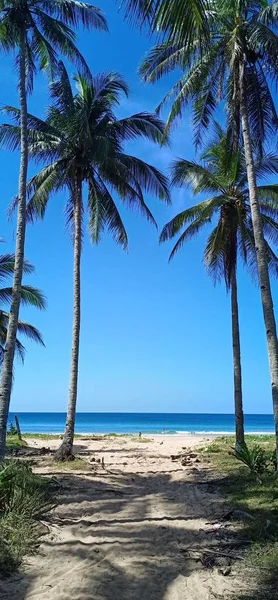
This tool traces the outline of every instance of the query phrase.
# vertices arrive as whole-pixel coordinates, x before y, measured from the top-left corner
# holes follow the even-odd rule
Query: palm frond
[[[225,276],[224,262],[223,258],[225,254],[225,246],[222,228],[221,220],[219,220],[216,226],[210,234],[206,243],[204,254],[204,263],[209,275],[212,279],[215,284],[222,280]]]
[[[172,0],[170,3],[169,0],[121,0],[121,7],[124,8],[126,16],[137,24],[139,23],[143,26],[148,26],[151,32],[158,32],[163,36],[170,40],[183,40],[185,44],[190,44],[196,35],[202,36],[207,40],[209,31],[208,25],[209,3],[204,0]]]
[[[18,333],[31,340],[43,346],[45,346],[42,335],[41,334],[37,328],[32,325],[21,320],[19,320],[18,325]]]
[[[61,18],[62,21],[71,27],[76,28],[81,24],[87,28],[92,28],[97,30],[108,31],[107,23],[103,11],[99,8],[88,3],[77,1],[79,0],[50,0],[40,0],[39,4],[50,16]]]
[[[171,181],[173,186],[181,186],[185,185],[191,187],[194,194],[197,194],[201,192],[213,192],[222,193],[223,189],[216,176],[207,167],[197,163],[197,162],[188,161],[184,159],[178,159],[171,166],[172,177]]]
[[[33,306],[43,311],[46,307],[46,301],[44,296],[42,292],[38,289],[28,285],[23,285],[21,289],[21,304],[24,305]],[[11,301],[12,295],[12,287],[6,287],[4,288],[0,288],[0,302],[4,302],[6,303]]]
[[[0,255],[0,282],[8,276],[9,276],[13,275],[14,269],[15,258],[14,254],[10,253],[6,254]],[[23,273],[26,274],[32,274],[34,271],[34,267],[35,266],[31,265],[25,258],[23,268]]]
[[[89,212],[89,231],[92,242],[98,244],[100,241],[102,232],[106,230],[111,233],[117,244],[121,245],[123,249],[127,249],[128,243],[128,239],[127,234],[118,210],[114,201],[105,184],[100,177],[92,173],[89,182],[88,206]]]
[[[138,158],[127,154],[122,153],[118,157],[118,164],[119,168],[124,167],[126,174],[126,178],[132,185],[132,181],[141,187],[140,188],[150,194],[152,194],[169,204],[171,201],[167,178],[157,168]]]
[[[223,196],[217,196],[204,201],[183,211],[177,215],[169,222],[165,225],[161,232],[159,240],[161,243],[173,238],[181,229],[185,225],[189,222],[203,217],[211,220],[214,214],[219,208],[223,202]]]
[[[112,132],[115,131],[122,141],[126,141],[138,138],[139,137],[143,137],[156,143],[164,143],[168,141],[166,136],[165,140],[164,128],[165,126],[163,121],[156,115],[148,113],[139,113],[114,122],[111,126]]]
[[[177,252],[179,251],[186,241],[195,237],[204,226],[210,223],[210,217],[205,217],[203,215],[193,221],[185,230],[179,238],[172,250],[169,257],[169,263],[173,259]]]

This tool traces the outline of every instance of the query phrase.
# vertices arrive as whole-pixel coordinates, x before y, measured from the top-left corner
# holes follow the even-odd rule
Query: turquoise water
[[[178,433],[234,433],[234,415],[228,414],[207,414],[189,413],[185,414],[173,413],[77,413],[76,422],[76,433],[136,433],[140,432],[150,434],[167,433],[171,434]],[[19,418],[22,432],[29,433],[60,433],[64,431],[66,417],[66,413],[44,413],[35,412],[31,413],[16,413]],[[245,424],[246,432],[274,433],[273,415],[245,415]],[[14,421],[14,413],[9,414],[9,422]]]

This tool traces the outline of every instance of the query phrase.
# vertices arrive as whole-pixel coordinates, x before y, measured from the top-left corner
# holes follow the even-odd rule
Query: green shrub
[[[16,436],[17,434],[17,430],[15,426],[11,422],[9,429],[7,431],[7,436]]]
[[[249,468],[251,472],[257,475],[261,475],[270,471],[274,469],[276,457],[277,456],[273,457],[273,452],[270,452],[264,449],[258,444],[256,444],[250,448],[245,444],[242,446],[235,446],[231,454]]]
[[[36,522],[48,511],[53,507],[53,502],[47,481],[41,477],[33,473],[29,464],[22,461],[6,461],[0,468],[0,573],[3,575],[9,575],[20,563],[25,554],[32,551],[36,546],[39,535],[39,531]]]

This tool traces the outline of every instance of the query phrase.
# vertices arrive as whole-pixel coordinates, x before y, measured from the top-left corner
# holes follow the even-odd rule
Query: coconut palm
[[[3,362],[9,316],[9,312],[2,308],[11,302],[12,294],[12,287],[8,286],[3,287],[3,283],[13,275],[14,270],[15,258],[13,254],[4,254],[0,256],[0,301],[1,305],[0,312],[0,371]],[[43,295],[40,290],[28,285],[22,285],[21,290],[21,304],[31,306],[41,309],[45,309],[45,300]],[[44,345],[42,337],[40,333],[36,327],[19,319],[18,324],[17,333],[38,343]],[[15,352],[23,362],[25,353],[25,349],[21,341],[17,336]],[[23,268],[24,274],[30,274],[34,272],[34,267],[28,261],[24,261]]]
[[[0,0],[0,47],[4,52],[17,53],[16,65],[18,69],[19,85],[19,96],[21,115],[20,125],[21,131],[21,150],[18,195],[17,228],[12,301],[9,319],[6,346],[0,384],[0,459],[4,455],[6,430],[12,383],[12,374],[21,296],[21,285],[23,270],[26,220],[26,186],[28,162],[27,127],[27,92],[32,90],[34,76],[37,66],[43,69],[48,68],[51,73],[57,64],[58,54],[62,54],[68,59],[78,64],[80,68],[88,72],[86,63],[75,44],[75,36],[72,30],[81,24],[85,27],[107,30],[107,26],[102,11],[92,5],[74,0]]]
[[[126,16],[137,26],[144,26],[148,27],[150,31],[167,38],[169,40],[175,40],[180,37],[190,43],[196,34],[205,36],[207,38],[209,30],[208,29],[209,3],[207,0],[170,0],[137,0],[120,0],[120,6],[125,12]]]
[[[251,197],[248,186],[247,172],[242,144],[234,152],[232,142],[232,135],[224,133],[220,126],[216,125],[215,135],[207,150],[201,158],[202,162],[198,163],[185,160],[177,160],[172,167],[172,181],[174,185],[189,186],[194,194],[204,193],[210,195],[207,199],[183,211],[172,219],[164,228],[160,237],[160,241],[171,239],[182,231],[170,255],[171,260],[184,243],[202,231],[205,226],[209,226],[210,232],[205,246],[204,261],[209,274],[215,281],[224,280],[231,297],[232,338],[234,371],[234,395],[236,430],[236,441],[238,445],[244,445],[244,423],[242,399],[242,385],[240,339],[237,288],[237,266],[240,258],[252,275],[257,274],[256,247],[252,224],[250,203]],[[278,241],[278,184],[258,186],[257,191],[260,202],[261,218],[264,235],[265,254],[267,258],[268,267],[277,277],[278,273],[278,259],[271,247],[271,242],[277,247]],[[278,172],[278,157],[267,153],[256,166],[259,178]]]
[[[177,68],[181,68],[184,73],[161,103],[160,108],[168,101],[172,103],[166,127],[166,132],[178,117],[182,117],[184,106],[193,101],[193,120],[196,144],[200,143],[216,107],[224,100],[227,111],[229,125],[232,129],[235,148],[242,133],[250,197],[250,207],[257,255],[258,271],[270,366],[276,438],[276,449],[278,458],[278,353],[276,325],[268,267],[268,259],[264,240],[263,223],[261,219],[259,197],[257,193],[254,153],[251,140],[256,143],[256,150],[263,154],[263,143],[266,137],[276,135],[278,119],[271,93],[271,82],[278,79],[278,37],[272,25],[278,17],[278,3],[268,6],[265,0],[244,0],[240,3],[236,0],[210,0],[208,14],[209,40],[197,35],[190,42],[178,32],[175,39],[166,40],[152,49],[140,69],[145,79],[153,82]]]
[[[60,65],[60,78],[51,87],[52,102],[45,122],[28,115],[30,155],[49,163],[29,182],[29,200],[27,210],[30,219],[43,218],[50,194],[66,189],[69,195],[66,209],[67,221],[72,231],[74,251],[74,302],[72,352],[67,419],[64,439],[56,457],[63,460],[72,456],[77,393],[80,321],[80,275],[82,240],[84,229],[84,194],[87,189],[87,207],[91,240],[95,243],[100,242],[102,230],[106,229],[111,232],[116,242],[126,249],[128,242],[127,234],[114,198],[114,193],[131,208],[138,208],[146,218],[155,223],[153,216],[145,202],[144,191],[165,201],[170,201],[166,178],[153,166],[124,152],[124,143],[142,137],[157,143],[162,140],[164,125],[157,116],[142,112],[118,121],[113,111],[119,104],[121,93],[128,95],[128,87],[119,74],[114,73],[102,74],[89,81],[80,75],[75,77],[78,92],[74,95],[65,67]],[[19,145],[19,130],[17,126],[7,125],[1,128],[2,141],[11,148]],[[19,111],[7,107],[8,113],[18,122]]]

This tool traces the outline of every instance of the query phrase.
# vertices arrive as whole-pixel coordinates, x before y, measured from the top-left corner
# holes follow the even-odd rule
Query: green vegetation
[[[28,445],[26,441],[24,439],[20,440],[19,440],[17,435],[8,435],[6,439],[6,450],[10,451],[12,450],[19,449],[23,447]]]
[[[50,495],[48,483],[45,479],[33,473],[29,464],[24,462],[12,461],[7,461],[1,465],[0,476],[0,575],[9,575],[14,569],[18,567],[24,555],[35,550],[40,535],[39,522],[42,516],[52,508],[53,502]]]
[[[28,143],[28,95],[33,89],[34,77],[38,69],[46,70],[51,78],[55,78],[61,55],[76,64],[82,74],[88,73],[87,63],[75,45],[75,38],[74,31],[80,23],[86,28],[107,31],[107,26],[105,18],[101,10],[91,5],[75,0],[60,0],[56,3],[45,3],[38,0],[27,0],[23,3],[19,0],[3,0],[1,4],[0,29],[0,47],[2,52],[9,53],[16,61],[17,65],[20,112],[19,111],[20,151],[19,182],[17,200],[18,205],[17,216],[14,270],[14,277],[11,298],[11,315],[8,319],[7,328],[7,339],[1,372],[0,437],[0,459],[4,459],[6,431],[13,379],[13,366],[19,320],[19,313],[21,301],[21,288],[24,266],[26,219],[27,185],[29,152]]]
[[[66,214],[73,238],[73,330],[69,393],[66,430],[56,458],[63,461],[72,458],[77,394],[81,316],[81,257],[87,210],[89,236],[94,244],[99,242],[104,231],[111,233],[117,244],[126,249],[129,240],[118,209],[118,200],[138,210],[151,222],[155,220],[145,201],[147,196],[170,202],[167,177],[156,168],[126,151],[128,144],[141,138],[162,145],[168,143],[168,135],[176,119],[184,117],[184,108],[191,104],[193,111],[194,140],[197,147],[201,145],[217,108],[227,126],[218,136],[217,141],[202,157],[202,164],[186,160],[175,162],[172,184],[189,185],[195,195],[205,193],[207,199],[182,212],[163,228],[160,241],[171,238],[185,227],[172,252],[172,256],[183,243],[217,218],[206,245],[205,261],[214,279],[222,279],[231,293],[236,429],[236,447],[231,450],[232,440],[223,438],[214,442],[204,451],[222,475],[221,484],[229,503],[250,514],[241,531],[252,543],[247,559],[271,571],[277,562],[278,490],[274,474],[278,458],[278,357],[277,332],[270,276],[276,269],[278,238],[278,187],[267,178],[278,173],[278,159],[274,153],[266,153],[267,143],[276,139],[278,118],[273,93],[278,80],[278,3],[264,0],[172,0],[123,0],[120,5],[138,26],[144,25],[156,34],[156,46],[147,53],[140,70],[143,81],[154,83],[172,72],[180,77],[153,114],[142,112],[127,118],[118,118],[120,98],[128,96],[128,86],[119,74],[112,71],[93,77],[85,60],[76,46],[75,31],[79,24],[88,29],[108,30],[104,14],[95,6],[74,0],[44,2],[40,0],[2,0],[0,18],[0,49],[17,60],[19,108],[6,106],[5,113],[12,122],[0,125],[0,143],[8,149],[20,151],[19,182],[15,203],[17,213],[15,253],[0,257],[0,279],[13,276],[13,286],[0,288],[0,301],[8,304],[7,310],[0,309],[0,457],[3,461],[6,448],[14,451],[27,443],[18,439],[13,426],[5,440],[12,385],[15,354],[24,355],[20,333],[42,344],[41,334],[32,326],[20,320],[20,308],[25,302],[44,309],[44,298],[38,290],[21,284],[24,273],[32,272],[32,267],[24,260],[26,224],[44,216],[50,196],[65,190],[67,197]],[[237,290],[237,268],[240,257],[259,281],[270,368],[276,439],[246,438],[248,446],[244,446],[240,343]],[[43,482],[23,463],[11,463],[2,468],[0,480],[2,572],[9,572],[33,546],[37,533],[35,522],[40,512],[48,507]],[[28,97],[32,92],[37,69],[49,71],[51,103],[43,120],[28,114]],[[114,437],[148,444],[149,438],[110,434],[88,438],[98,440]],[[63,57],[77,66],[76,91],[72,85],[72,76],[61,61]],[[31,157],[42,166],[27,184],[28,168]],[[171,104],[166,126],[159,118],[158,113],[167,103]],[[84,468],[84,460],[63,463],[66,470]],[[39,434],[41,440],[60,439],[60,435]],[[262,187],[260,178],[267,180]]]
[[[55,460],[68,460],[72,454],[78,383],[77,379],[79,355],[79,337],[81,317],[81,294],[80,281],[82,246],[82,233],[85,229],[85,216],[87,211],[91,241],[96,244],[100,242],[103,231],[106,227],[122,250],[128,249],[128,236],[114,197],[122,198],[132,210],[137,207],[145,218],[156,225],[154,217],[145,202],[145,195],[149,193],[163,201],[170,202],[167,177],[156,168],[141,159],[126,153],[125,144],[130,140],[143,139],[160,145],[164,138],[164,123],[155,115],[145,112],[135,114],[123,119],[117,119],[115,111],[123,97],[128,97],[129,92],[127,84],[119,74],[112,72],[86,78],[80,74],[75,76],[77,92],[72,89],[72,84],[64,65],[60,63],[56,81],[51,84],[51,105],[47,111],[46,121],[28,115],[29,154],[44,164],[43,169],[28,182],[29,201],[27,205],[27,216],[31,220],[43,219],[50,197],[67,188],[66,221],[74,233],[73,264],[74,296],[72,358],[70,370],[69,398],[65,432],[62,444],[55,454]],[[21,132],[18,126],[21,110],[7,106],[6,112],[14,121],[14,126],[2,127],[2,141],[9,147],[21,149]],[[80,136],[80,130],[85,134]]]
[[[206,448],[200,450],[204,455],[208,455],[213,468],[222,476],[219,482],[219,490],[226,498],[229,510],[239,510],[246,514],[246,519],[242,518],[240,533],[243,539],[251,541],[250,549],[247,550],[245,560],[246,564],[267,568],[271,571],[277,569],[278,559],[278,480],[274,475],[265,470],[258,479],[257,474],[252,472],[238,460],[231,452],[235,441],[235,437],[223,437],[216,440]],[[275,448],[275,436],[253,436],[246,436],[246,442],[251,452],[259,445],[266,452],[273,452]],[[274,596],[268,596],[270,600]]]
[[[233,148],[238,148],[242,141],[249,199],[251,236],[245,239],[244,247],[240,249],[244,255],[250,242],[255,243],[256,251],[255,266],[258,276],[271,375],[271,384],[276,436],[276,451],[278,460],[278,352],[276,319],[270,281],[270,273],[264,235],[264,228],[257,185],[260,175],[256,168],[257,157],[264,161],[266,144],[277,136],[277,114],[273,91],[273,82],[278,82],[278,67],[277,2],[268,3],[264,0],[244,0],[240,2],[229,0],[197,2],[198,26],[191,27],[192,20],[186,18],[179,0],[167,4],[161,0],[147,3],[131,0],[127,9],[141,14],[141,19],[150,21],[152,28],[156,21],[161,36],[143,59],[140,71],[144,81],[154,83],[171,73],[177,74],[178,79],[160,102],[158,111],[170,105],[165,134],[170,131],[175,122],[188,114],[184,111],[190,104],[192,108],[195,148],[202,145],[217,109],[221,111],[231,135]],[[217,177],[212,177],[209,189],[213,200],[221,182],[226,195],[227,184]],[[193,193],[208,192],[205,173],[203,178],[200,166],[200,177]],[[242,201],[242,192],[239,196],[231,179],[230,196]],[[276,210],[277,201],[270,192],[267,200]],[[195,234],[201,226],[201,219],[196,218]],[[206,8],[206,18],[200,8],[201,4]],[[208,224],[212,215],[208,210],[207,219]],[[228,166],[230,157],[227,152],[226,157]],[[272,242],[277,247],[276,235]],[[205,34],[199,34],[204,25]],[[278,191],[275,183],[272,191]],[[179,245],[185,240],[182,235]]]
[[[3,287],[2,282],[8,283],[14,273],[15,257],[13,254],[4,254],[0,256],[0,283],[1,281],[0,294],[1,305],[0,310],[0,369],[3,362],[4,356],[4,349],[6,344],[9,313],[5,310],[3,305],[11,302],[12,292],[12,287]],[[18,336],[15,341],[15,350],[16,354],[23,363],[25,354],[25,349],[20,339],[21,335],[44,346],[42,335],[35,326],[19,319],[18,323],[17,332]],[[21,301],[22,305],[33,306],[41,310],[45,309],[46,305],[45,299],[41,291],[29,285],[22,285],[21,292]],[[35,269],[28,261],[24,261],[23,268],[23,273],[28,275],[34,273]],[[11,424],[9,433],[16,433],[16,428]]]
[[[172,168],[172,183],[181,187],[189,186],[195,195],[201,191],[206,194],[206,199],[182,211],[165,225],[160,236],[160,241],[164,242],[178,235],[178,239],[175,244],[170,255],[171,260],[184,243],[194,238],[211,224],[204,251],[204,263],[208,273],[214,283],[224,282],[231,299],[232,342],[234,374],[234,398],[236,433],[236,441],[238,445],[244,445],[244,425],[242,387],[241,352],[239,320],[237,268],[240,258],[252,277],[256,268],[256,249],[252,225],[247,174],[243,145],[239,144],[235,151],[231,130],[226,133],[219,124],[215,122],[213,136],[200,158],[199,163],[181,159],[174,161]],[[272,185],[257,186],[257,193],[260,201],[261,219],[265,241],[265,248],[269,270],[277,277],[278,273],[278,258],[269,243],[278,240],[277,232],[278,204],[278,188],[275,192]],[[278,160],[270,154],[264,155],[263,162],[259,156],[255,167],[262,177],[278,170]],[[276,202],[277,209],[268,203],[269,193]]]
[[[74,471],[85,471],[92,470],[92,465],[85,460],[81,458],[78,457],[73,460],[70,460],[64,461],[59,464],[56,463],[51,460],[48,461],[47,458],[44,462],[44,464],[48,466],[50,470],[51,471],[55,472]]]

